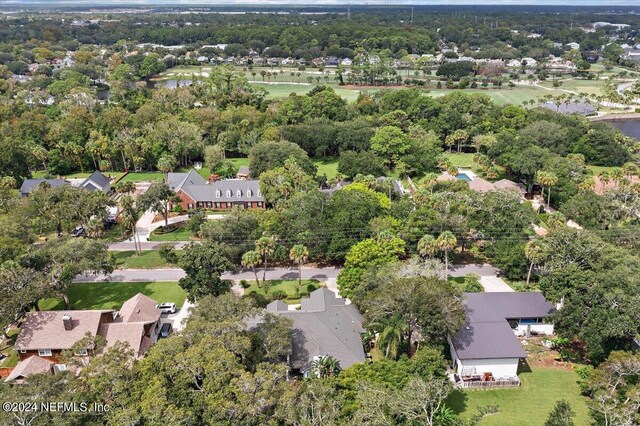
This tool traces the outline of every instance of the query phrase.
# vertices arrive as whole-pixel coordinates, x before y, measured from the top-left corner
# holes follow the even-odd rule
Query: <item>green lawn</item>
[[[143,251],[139,254],[134,251],[121,251],[119,252],[113,252],[112,254],[116,261],[116,267],[120,269],[151,269],[169,266],[169,264],[163,259],[162,259],[157,251]]]
[[[326,173],[327,178],[334,178],[337,174],[338,158],[327,158],[325,159],[316,159],[312,162],[317,166],[318,170],[317,174],[321,176]]]
[[[497,405],[501,408],[498,414],[487,416],[478,426],[517,426],[525,424],[530,426],[543,425],[548,414],[553,408],[557,401],[563,399],[568,401],[576,414],[574,421],[576,425],[586,425],[590,423],[586,399],[580,395],[577,382],[578,378],[576,372],[547,368],[536,368],[531,372],[524,372],[519,375],[523,385],[516,389],[457,391],[449,397],[448,403],[451,408],[465,418],[469,418],[477,412],[477,406]]]
[[[70,286],[68,292],[71,308],[76,310],[85,309],[119,309],[124,302],[138,293],[144,294],[159,302],[172,302],[181,307],[186,299],[186,292],[175,282],[97,282],[95,283],[75,283]],[[64,305],[61,299],[44,299],[39,302],[40,310],[57,310],[64,309]]]
[[[285,301],[288,303],[300,303],[300,297],[308,295],[307,286],[311,284],[315,289],[321,286],[318,280],[312,279],[310,280],[302,280],[302,284],[300,287],[297,280],[271,280],[266,282],[269,284],[268,294],[272,294],[277,291],[282,291],[287,294],[287,298]],[[258,286],[255,281],[249,281],[250,287],[245,290],[245,295],[254,292],[262,295],[266,294],[264,288]]]
[[[592,174],[595,176],[599,175],[600,173],[605,171],[610,174],[616,170],[620,169],[622,167],[614,167],[598,166],[594,166],[590,165],[586,167],[592,172]]]
[[[161,181],[165,178],[162,172],[130,172],[118,182],[132,182],[153,181]]]
[[[152,232],[150,238],[151,241],[188,241],[192,239],[193,233],[184,226],[180,226],[175,230],[171,232],[162,234],[157,234],[156,231],[158,230]]]

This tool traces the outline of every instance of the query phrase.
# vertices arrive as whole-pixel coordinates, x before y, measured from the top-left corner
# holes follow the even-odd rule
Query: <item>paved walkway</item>
[[[167,315],[166,319],[173,323],[172,324],[173,330],[177,332],[181,331],[185,327],[186,319],[191,315],[190,309],[195,305],[188,300],[185,300],[184,304],[177,313],[173,314]],[[160,322],[165,322],[164,320]]]
[[[152,222],[157,213],[150,210],[147,210],[141,217],[136,224],[136,232],[140,241],[145,242],[149,240],[151,233],[156,229],[161,227],[165,225],[165,221],[161,220],[156,222]],[[189,219],[188,215],[182,215],[170,218],[169,217],[168,223],[171,224],[183,222]],[[131,238],[128,241],[134,242]]]
[[[480,276],[480,283],[483,287],[486,292],[515,292],[512,288],[500,278],[496,276]]]
[[[455,265],[450,267],[450,276],[455,277],[462,277],[468,274],[475,274],[480,276],[480,284],[482,285],[486,292],[512,292],[514,291],[505,281],[498,277],[498,269],[489,264],[471,264],[467,265]]]

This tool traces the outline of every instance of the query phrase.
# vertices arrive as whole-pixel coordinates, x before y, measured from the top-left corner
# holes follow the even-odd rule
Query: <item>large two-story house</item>
[[[124,303],[119,311],[113,310],[90,310],[40,311],[27,313],[14,346],[20,361],[5,381],[19,383],[24,380],[28,375],[66,369],[65,365],[61,364],[63,351],[74,350],[73,356],[85,357],[90,355],[92,348],[76,348],[76,343],[87,336],[95,337],[100,336],[105,339],[107,348],[112,346],[117,342],[126,342],[133,351],[136,358],[142,357],[157,340],[160,327],[160,312],[156,307],[156,301],[139,293]]]
[[[202,209],[217,210],[228,210],[235,207],[246,208],[266,208],[265,200],[260,191],[259,181],[247,179],[230,179],[207,181],[193,169],[186,173],[169,173],[167,177],[167,184],[176,194],[179,199],[179,203],[184,210],[198,210]]]

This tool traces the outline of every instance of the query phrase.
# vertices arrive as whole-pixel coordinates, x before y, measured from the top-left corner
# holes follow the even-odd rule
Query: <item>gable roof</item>
[[[51,371],[51,368],[54,363],[44,358],[37,356],[31,356],[24,360],[20,361],[6,378],[5,382],[23,379],[33,374],[46,373]]]
[[[494,187],[501,190],[506,189],[510,189],[515,190],[522,194],[526,194],[526,189],[524,185],[523,184],[514,182],[510,180],[504,179],[499,180],[493,183]]]
[[[325,288],[321,288],[311,293],[309,299],[301,299],[301,308],[297,311],[284,310],[283,302],[277,301],[270,303],[265,310],[269,312],[284,316],[293,321],[292,345],[292,353],[290,357],[291,368],[305,370],[309,368],[315,357],[331,355],[338,360],[342,368],[346,368],[356,363],[362,362],[366,359],[360,334],[364,332],[362,325],[363,319],[355,306],[346,304],[344,299],[336,297],[335,293]]]
[[[149,323],[158,321],[161,315],[160,310],[156,308],[156,301],[141,293],[140,292],[125,302],[123,304],[119,312],[120,317],[123,322],[136,322]]]
[[[475,178],[469,182],[469,188],[472,190],[479,192],[487,192],[495,189],[494,185],[491,183],[481,178]]]
[[[87,186],[85,185],[92,182],[93,186],[103,190],[110,184],[110,179],[102,173],[100,171],[96,170],[83,182],[82,186]]]
[[[249,176],[250,174],[250,168],[247,166],[246,166],[242,165],[244,166],[239,166],[239,168],[237,174],[238,175]]]
[[[144,333],[144,322],[114,322],[103,324],[100,329],[100,334],[106,339],[106,349],[114,346],[116,342],[120,342],[127,343],[133,350],[136,357],[143,355],[151,345],[143,345]]]
[[[167,178],[167,184],[172,190],[176,191],[180,189],[186,185],[188,186],[195,185],[206,185],[207,181],[201,176],[197,172],[194,168],[188,171],[190,172],[182,173],[168,173]]]
[[[48,183],[52,187],[57,187],[70,184],[70,182],[66,180],[62,179],[26,179],[21,186],[20,191],[21,194],[28,194],[32,192],[40,186],[44,182]]]
[[[473,359],[525,358],[526,354],[507,320],[511,319],[544,318],[553,312],[554,308],[540,293],[532,292],[492,292],[488,293],[465,293],[463,302],[467,317],[465,324],[459,332],[451,338],[451,342],[458,358],[462,360]]]
[[[79,310],[77,311],[40,311],[27,313],[14,346],[14,350],[34,350],[41,349],[64,350],[69,349],[88,332],[93,336],[97,334],[102,315],[106,313],[112,313],[112,310]],[[73,326],[72,330],[66,330],[63,321],[63,317],[66,313],[71,315]]]

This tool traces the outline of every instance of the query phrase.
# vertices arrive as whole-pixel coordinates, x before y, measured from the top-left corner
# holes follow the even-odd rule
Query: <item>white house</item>
[[[351,66],[353,62],[350,58],[343,58],[341,61],[341,65],[344,66]]]
[[[571,43],[567,43],[567,46],[571,48],[573,50],[579,50],[580,48],[580,44],[575,42],[569,42]]]
[[[541,293],[534,292],[493,292],[489,293],[465,293],[463,301],[467,317],[463,328],[454,336],[449,339],[450,350],[457,382],[464,387],[490,387],[498,383],[506,383],[515,386],[520,385],[517,376],[520,359],[526,358],[526,354],[515,334],[533,333],[549,335],[553,333],[553,326],[546,319],[554,310],[553,305],[545,300]]]

